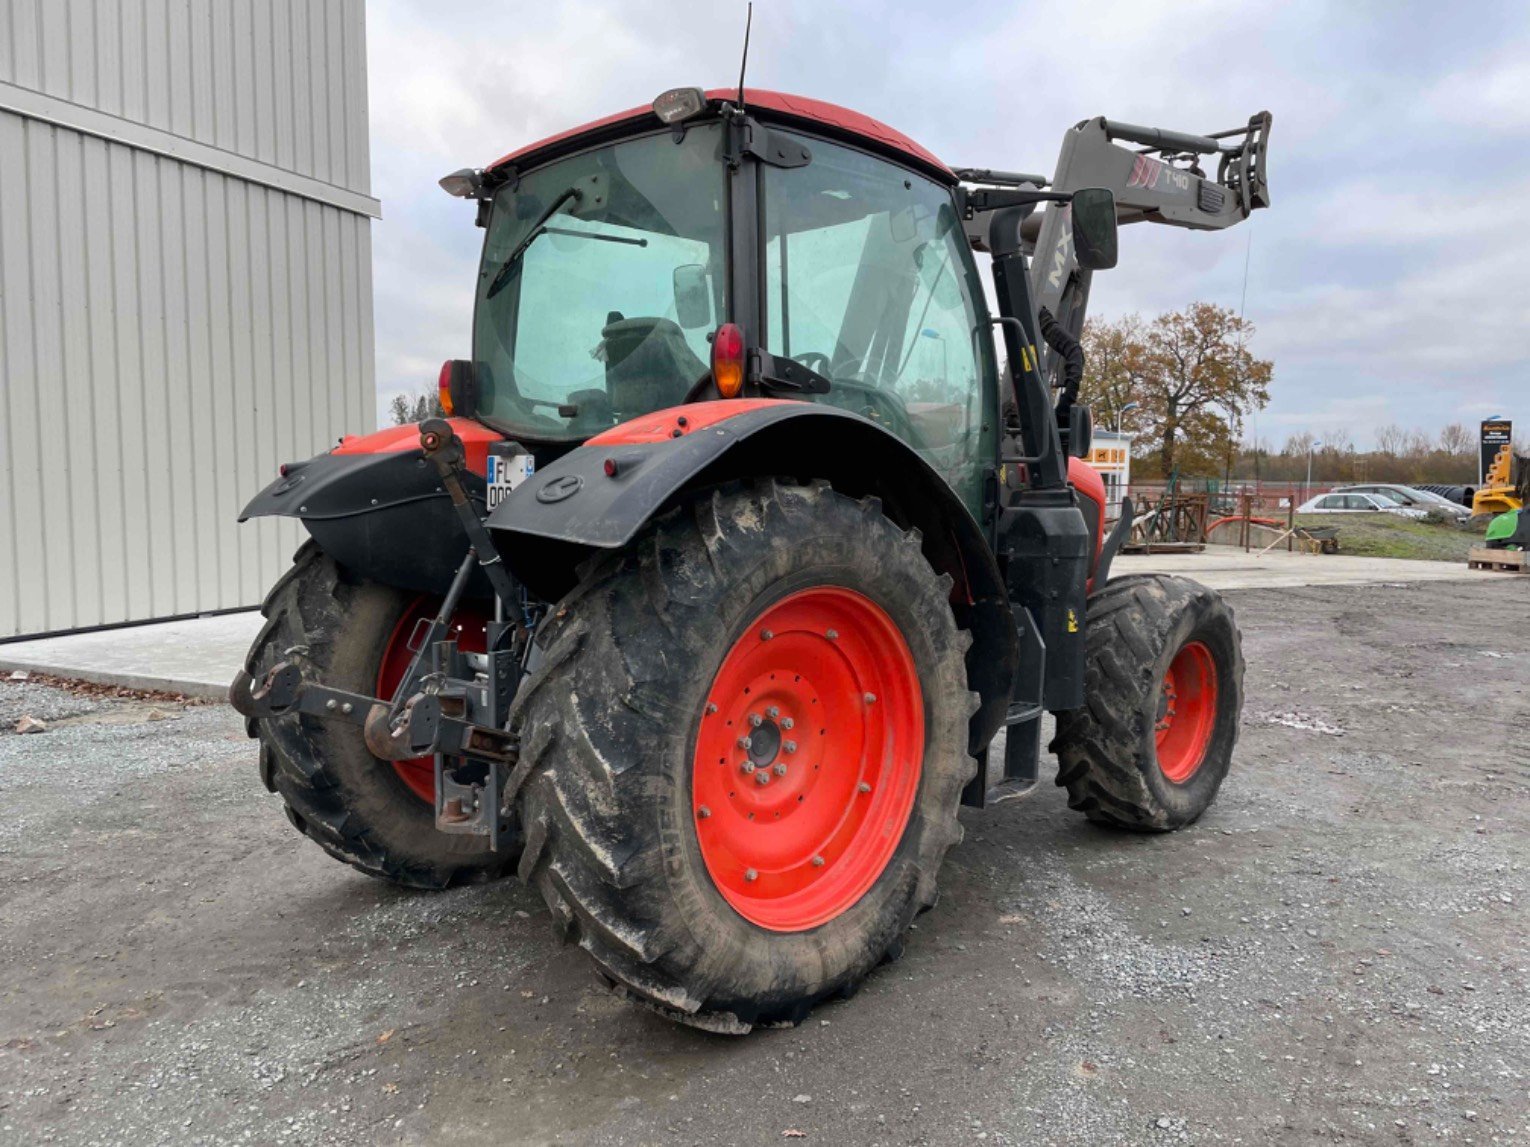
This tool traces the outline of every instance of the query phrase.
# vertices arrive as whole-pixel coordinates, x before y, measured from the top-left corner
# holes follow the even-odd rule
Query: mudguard
[[[984,701],[972,725],[972,751],[979,752],[1002,725],[1019,647],[1002,577],[984,532],[945,480],[905,443],[867,418],[829,406],[793,400],[741,399],[697,403],[655,412],[606,431],[548,465],[503,500],[487,520],[511,572],[537,597],[555,602],[576,585],[576,567],[593,552],[624,547],[649,521],[689,490],[756,475],[826,480],[849,497],[876,495],[894,522],[921,530],[923,550],[932,567],[953,577],[952,605],[959,623],[975,636],[968,654],[969,679]]]
[[[241,510],[240,521],[267,515],[299,518],[320,547],[343,566],[385,584],[428,593],[444,594],[467,549],[467,542],[436,471],[420,451],[418,426],[391,427],[371,435],[346,437],[335,449],[304,462],[286,464],[283,473]],[[489,444],[504,438],[478,423],[454,418],[451,422],[466,447],[469,471],[463,479],[471,497],[481,506],[485,495],[484,475]],[[486,581],[476,592],[487,593]]]

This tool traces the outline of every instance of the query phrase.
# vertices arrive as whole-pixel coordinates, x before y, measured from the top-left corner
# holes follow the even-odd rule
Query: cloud
[[[1064,130],[1092,114],[1200,133],[1235,126],[1264,108],[1276,115],[1269,156],[1274,207],[1225,234],[1136,225],[1123,231],[1121,266],[1094,279],[1092,314],[1154,313],[1202,298],[1245,309],[1258,328],[1253,349],[1276,363],[1272,403],[1260,420],[1285,432],[1348,430],[1362,447],[1385,421],[1428,429],[1495,410],[1530,424],[1530,355],[1524,325],[1530,306],[1530,241],[1520,220],[1530,189],[1530,5],[1158,2],[1113,0],[992,6],[964,0],[929,6],[763,0],[756,4],[749,82],[844,103],[897,126],[952,163],[1051,171]],[[434,184],[449,169],[480,165],[524,144],[625,107],[642,105],[667,86],[732,83],[741,42],[744,4],[704,6],[653,1],[505,5],[497,0],[372,0],[368,22],[374,190],[385,206],[374,237],[379,397],[432,384],[441,360],[468,353],[474,275],[481,238],[469,205],[447,198]]]

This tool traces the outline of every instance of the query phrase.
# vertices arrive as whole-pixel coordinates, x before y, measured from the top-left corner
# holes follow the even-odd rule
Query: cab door
[[[992,343],[979,280],[950,189],[885,159],[819,139],[805,139],[813,157],[808,165],[792,168],[762,167],[762,330],[767,351],[797,360],[831,380],[831,391],[817,400],[862,414],[908,443],[946,479],[975,517],[981,520],[984,478],[996,458],[996,375]]]

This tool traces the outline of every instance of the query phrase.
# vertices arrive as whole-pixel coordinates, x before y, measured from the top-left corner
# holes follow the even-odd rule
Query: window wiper
[[[512,250],[500,266],[489,286],[485,298],[493,298],[504,288],[515,265],[531,244],[545,230],[545,224],[570,200],[576,201],[582,198],[581,191],[571,186],[561,193],[540,215],[524,237]]]

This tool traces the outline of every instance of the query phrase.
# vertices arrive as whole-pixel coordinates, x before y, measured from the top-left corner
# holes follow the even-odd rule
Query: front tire
[[[1164,575],[1132,575],[1107,582],[1088,602],[1084,708],[1058,714],[1054,749],[1059,761],[1057,784],[1067,789],[1070,807],[1096,821],[1138,831],[1169,831],[1192,823],[1211,805],[1230,767],[1242,710],[1244,666],[1240,637],[1231,608],[1221,595],[1192,580]]]
[[[977,703],[965,680],[964,653],[971,638],[957,628],[947,600],[951,582],[926,563],[916,532],[902,533],[871,498],[858,503],[825,487],[770,483],[712,493],[666,516],[621,553],[598,561],[543,627],[544,665],[518,696],[514,721],[521,733],[525,838],[520,874],[541,893],[564,937],[584,948],[610,982],[675,1019],[734,1033],[763,1022],[796,1022],[824,997],[849,994],[878,963],[896,953],[915,913],[934,902],[939,863],[962,834],[956,816],[961,790],[974,771],[966,750],[968,720]]]

